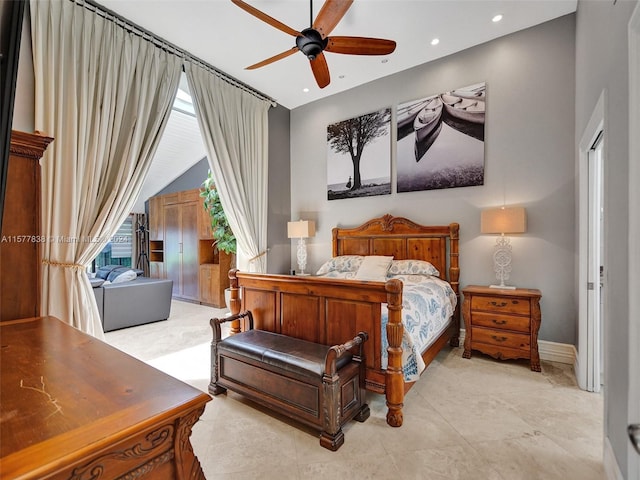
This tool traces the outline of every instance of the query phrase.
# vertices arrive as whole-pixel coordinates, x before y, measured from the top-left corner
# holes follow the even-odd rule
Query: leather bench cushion
[[[251,330],[224,338],[218,345],[218,352],[223,355],[224,352],[235,353],[287,371],[303,375],[312,375],[320,377],[324,374],[324,367],[326,355],[330,347],[270,332],[259,330]],[[351,361],[351,355],[347,354],[337,360],[337,370]]]

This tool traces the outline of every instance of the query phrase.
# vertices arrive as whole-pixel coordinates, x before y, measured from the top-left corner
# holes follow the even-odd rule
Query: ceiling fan
[[[311,17],[311,26],[299,32],[241,0],[230,0],[235,4],[255,17],[288,34],[296,37],[296,45],[290,49],[248,67],[247,70],[257,69],[287,57],[298,51],[302,52],[310,61],[311,68],[319,88],[325,88],[330,82],[330,76],[328,66],[323,52],[358,55],[384,55],[392,53],[395,49],[396,41],[376,38],[348,36],[328,36],[343,17],[353,2],[353,0],[326,0],[314,21]],[[311,16],[313,15],[313,9],[311,4]]]

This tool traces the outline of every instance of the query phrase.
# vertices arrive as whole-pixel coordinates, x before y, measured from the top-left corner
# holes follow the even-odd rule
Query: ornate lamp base
[[[306,244],[304,238],[300,238],[297,247],[297,257],[299,272],[295,275],[302,276],[309,276],[309,273],[305,273],[304,270],[306,266],[307,259],[307,255]]]
[[[494,270],[496,274],[496,278],[500,281],[500,285],[490,285],[491,288],[508,289],[515,289],[515,286],[510,286],[505,284],[505,280],[507,280],[512,269],[511,265],[512,257],[512,248],[509,237],[502,235],[497,238],[493,256],[494,262]]]

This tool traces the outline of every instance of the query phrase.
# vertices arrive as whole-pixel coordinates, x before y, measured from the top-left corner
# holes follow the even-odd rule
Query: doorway
[[[606,161],[605,93],[603,90],[579,144],[579,224],[578,287],[579,309],[578,354],[576,369],[579,387],[587,391],[600,392],[604,380],[603,376],[604,368],[604,315],[605,309],[604,280],[606,271],[604,267],[604,226],[603,210],[604,188],[603,167]]]

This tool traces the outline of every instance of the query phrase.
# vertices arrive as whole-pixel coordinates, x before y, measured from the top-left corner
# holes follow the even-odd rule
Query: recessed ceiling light
[[[440,40],[438,38],[434,38],[431,42],[431,46],[432,45],[436,46],[435,45],[439,44]]]
[[[502,14],[496,14],[492,19],[493,23],[498,22],[502,20],[503,16]]]
[[[309,92],[309,88],[303,88],[303,92],[305,93]]]
[[[345,75],[339,75],[338,79],[339,78],[340,79],[344,79],[345,77]]]
[[[381,61],[382,64],[383,62],[383,64],[388,62],[388,59],[387,58],[383,58]]]

